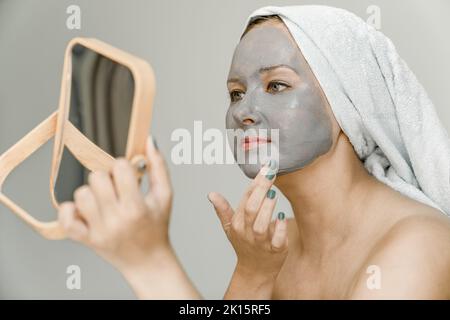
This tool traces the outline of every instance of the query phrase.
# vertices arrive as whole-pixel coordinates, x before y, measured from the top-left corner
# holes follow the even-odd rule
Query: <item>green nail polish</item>
[[[153,143],[155,147],[156,150],[159,150],[158,145],[155,138],[153,137],[152,136]]]
[[[267,193],[267,197],[270,199],[274,199],[274,198],[276,194],[275,190],[271,189],[269,189]]]
[[[275,174],[267,174],[266,177],[268,180],[272,180],[274,178]]]
[[[279,212],[278,215],[278,219],[282,221],[283,220],[285,219],[285,213],[283,212]]]
[[[272,170],[277,169],[277,162],[275,160],[271,160],[269,165]]]

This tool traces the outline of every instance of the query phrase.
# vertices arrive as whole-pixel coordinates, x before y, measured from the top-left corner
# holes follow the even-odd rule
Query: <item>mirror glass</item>
[[[131,71],[126,67],[84,46],[78,44],[73,47],[72,53],[71,92],[70,98],[69,121],[91,141],[115,158],[125,155],[134,94],[134,81]],[[88,170],[80,164],[67,148],[64,148],[60,166],[55,185],[55,197],[59,203],[72,200],[75,189],[86,183]]]

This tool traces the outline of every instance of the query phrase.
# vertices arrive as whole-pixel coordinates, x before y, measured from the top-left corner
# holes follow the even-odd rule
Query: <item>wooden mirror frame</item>
[[[65,52],[60,95],[58,110],[51,115],[0,156],[0,201],[41,235],[47,239],[56,240],[65,238],[64,231],[57,221],[45,222],[37,220],[9,198],[2,191],[2,187],[9,174],[22,162],[53,137],[54,141],[51,163],[50,182],[50,193],[53,206],[58,210],[59,206],[55,196],[54,189],[65,145],[75,158],[84,166],[91,171],[98,170],[110,171],[114,158],[81,133],[68,119],[70,104],[70,95],[72,75],[72,48],[78,44],[88,48],[128,68],[134,78],[134,93],[125,157],[135,165],[145,165],[145,153],[146,139],[150,129],[153,101],[155,93],[155,82],[153,70],[147,62],[126,52],[93,38],[74,38],[69,43]],[[138,178],[143,171],[137,171]]]

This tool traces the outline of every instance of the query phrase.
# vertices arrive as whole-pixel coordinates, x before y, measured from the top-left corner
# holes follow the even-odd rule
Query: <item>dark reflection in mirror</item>
[[[134,94],[134,81],[131,71],[126,67],[90,49],[80,45],[75,45],[72,50],[72,70],[69,121],[89,139],[99,147],[115,158],[125,155]],[[86,183],[87,171],[69,151],[65,148],[55,184],[55,195],[58,202],[72,200],[75,189]]]
[[[74,191],[79,187],[87,183],[87,178],[89,170],[84,167],[72,154],[69,150],[65,147],[63,151],[62,160],[55,185],[55,189],[54,191],[56,200],[60,203],[66,201],[72,201]]]

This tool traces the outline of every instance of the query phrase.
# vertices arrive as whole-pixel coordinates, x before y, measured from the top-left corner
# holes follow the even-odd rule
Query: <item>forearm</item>
[[[228,288],[224,296],[224,299],[230,299],[245,300],[249,299],[260,300],[266,300],[271,299],[276,276],[276,274],[264,274],[248,270],[237,265],[234,272]]]
[[[139,299],[201,299],[201,296],[192,283],[183,269],[172,248],[154,254],[143,262],[120,270],[132,288]]]

